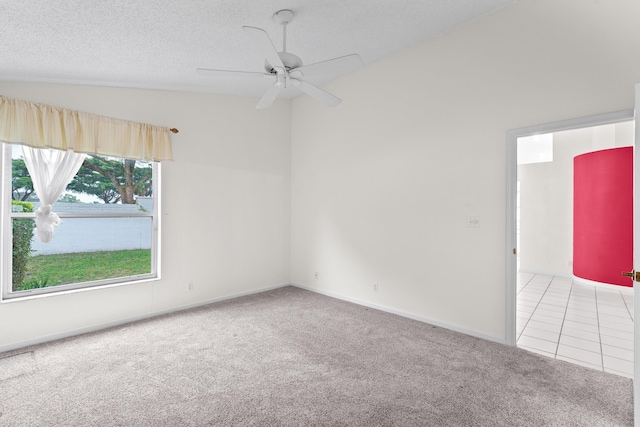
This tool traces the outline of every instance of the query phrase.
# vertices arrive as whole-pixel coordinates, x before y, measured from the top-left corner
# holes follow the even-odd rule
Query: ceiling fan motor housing
[[[291,53],[287,52],[277,52],[280,58],[287,71],[291,71],[302,66],[303,62],[301,58]],[[276,71],[271,64],[267,61],[265,61],[265,70],[269,73],[273,74],[277,72]]]
[[[302,66],[303,62],[301,58],[294,54],[287,52],[277,52],[283,64],[288,71]],[[271,72],[271,69],[267,70],[267,71]]]

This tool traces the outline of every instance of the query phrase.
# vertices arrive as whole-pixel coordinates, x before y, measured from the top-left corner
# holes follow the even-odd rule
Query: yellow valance
[[[139,123],[66,109],[43,104],[9,98],[0,95],[0,141],[26,145],[36,148],[51,148],[70,151],[139,160],[148,160],[157,161],[172,160],[170,128]]]

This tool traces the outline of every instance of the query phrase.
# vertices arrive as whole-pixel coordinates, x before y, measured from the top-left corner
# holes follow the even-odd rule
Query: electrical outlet
[[[373,283],[373,291],[376,292],[378,291],[378,283]]]
[[[188,285],[188,290],[191,291],[194,289],[194,284],[193,282],[189,282]]]
[[[315,279],[318,279],[319,277],[319,273],[317,272],[315,272]]]

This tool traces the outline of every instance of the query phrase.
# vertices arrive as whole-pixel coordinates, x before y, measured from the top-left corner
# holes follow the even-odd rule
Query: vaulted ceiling
[[[405,0],[396,2],[379,0],[319,1],[287,0],[122,0],[97,1],[76,0],[0,0],[0,81],[50,82],[177,90],[260,97],[271,83],[253,79],[202,76],[195,72],[197,68],[255,71],[263,71],[264,59],[261,51],[242,29],[244,25],[264,28],[279,51],[282,47],[282,27],[272,19],[275,11],[289,8],[295,15],[287,30],[287,50],[296,54],[307,64],[357,52],[366,65],[479,16],[508,5],[514,0]],[[312,83],[321,85],[340,76],[330,75],[315,79]],[[289,98],[298,96],[298,90],[290,87],[283,95]]]

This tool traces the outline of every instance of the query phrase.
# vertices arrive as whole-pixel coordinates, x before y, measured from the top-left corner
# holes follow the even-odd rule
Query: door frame
[[[517,196],[517,138],[535,135],[616,123],[634,120],[634,108],[620,111],[589,116],[532,126],[509,130],[506,135],[507,145],[507,178],[506,189],[507,193],[506,214],[506,310],[505,343],[510,346],[516,346],[516,311],[517,289],[517,265],[515,252],[517,245],[516,222]]]

